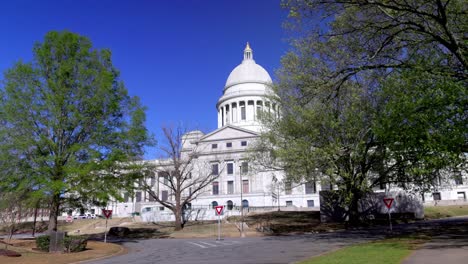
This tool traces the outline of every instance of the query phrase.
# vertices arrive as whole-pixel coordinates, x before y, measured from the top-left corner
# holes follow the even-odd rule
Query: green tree
[[[376,0],[372,1],[342,0],[283,1],[283,5],[291,11],[287,25],[296,33],[291,41],[293,49],[283,59],[275,90],[278,96],[274,98],[282,107],[281,119],[265,115],[263,120],[270,129],[263,137],[256,149],[265,152],[257,159],[265,164],[284,167],[288,177],[294,180],[317,180],[330,182],[338,187],[349,211],[350,221],[357,221],[359,217],[357,210],[358,200],[378,184],[389,183],[396,184],[406,188],[416,187],[426,191],[442,171],[447,172],[466,162],[465,153],[467,149],[467,119],[468,113],[466,101],[467,47],[464,37],[467,28],[466,5],[461,1],[398,1]]]
[[[105,202],[113,197],[120,199],[121,190],[133,186],[138,173],[130,173],[129,162],[141,158],[144,146],[152,141],[144,125],[145,113],[137,98],[129,96],[124,84],[119,78],[119,72],[112,66],[111,51],[93,49],[89,39],[67,31],[59,32],[52,31],[47,33],[42,43],[36,43],[33,50],[34,55],[32,63],[19,62],[5,73],[4,84],[0,91],[0,160],[1,182],[4,188],[16,189],[24,185],[31,187],[31,191],[50,200],[50,212],[49,231],[57,229],[57,217],[60,212],[60,207],[67,198],[74,195],[87,199]]]

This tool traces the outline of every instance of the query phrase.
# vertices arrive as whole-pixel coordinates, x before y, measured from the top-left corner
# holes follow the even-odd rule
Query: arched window
[[[227,200],[227,210],[232,210],[233,208],[233,203],[230,199],[228,202]]]
[[[242,203],[242,207],[244,208],[248,208],[249,207],[249,203],[248,200],[243,200]]]
[[[217,201],[213,201],[211,204],[213,209],[217,206],[218,206],[218,205]]]

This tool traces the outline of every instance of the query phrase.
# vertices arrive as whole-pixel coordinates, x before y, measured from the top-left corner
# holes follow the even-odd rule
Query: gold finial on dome
[[[253,58],[253,53],[251,48],[249,44],[249,43],[248,41],[244,50],[244,60],[252,60]]]
[[[243,51],[252,51],[252,49],[251,49],[248,41],[246,44],[245,50]]]

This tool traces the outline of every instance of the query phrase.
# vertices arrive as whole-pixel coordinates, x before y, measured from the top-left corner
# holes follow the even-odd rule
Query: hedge
[[[67,252],[78,252],[83,251],[85,250],[87,245],[88,237],[84,236],[65,236],[64,241],[64,251]],[[36,247],[42,251],[49,251],[50,239],[49,235],[43,235],[45,236],[40,236],[36,238]]]

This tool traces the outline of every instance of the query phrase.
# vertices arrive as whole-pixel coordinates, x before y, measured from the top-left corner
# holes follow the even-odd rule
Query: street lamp
[[[243,226],[244,219],[243,212],[243,192],[242,187],[243,189],[242,180],[242,165],[239,165],[239,169],[240,187],[240,198],[241,204],[240,202],[241,218],[241,237],[244,237]]]

